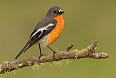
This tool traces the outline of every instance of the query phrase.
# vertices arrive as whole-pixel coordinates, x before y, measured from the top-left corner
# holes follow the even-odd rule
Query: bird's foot
[[[47,54],[40,54],[39,59],[40,61],[41,56],[45,56]]]
[[[58,53],[54,51],[53,52],[53,57],[55,60],[55,53]]]

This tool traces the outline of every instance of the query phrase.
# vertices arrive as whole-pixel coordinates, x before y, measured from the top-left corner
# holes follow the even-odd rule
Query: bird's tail
[[[24,47],[19,53],[16,57],[15,59],[16,59],[24,52],[30,47],[31,47],[30,41],[30,39]]]

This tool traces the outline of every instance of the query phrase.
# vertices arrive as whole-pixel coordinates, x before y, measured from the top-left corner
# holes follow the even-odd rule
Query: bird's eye
[[[56,13],[56,11],[52,11],[55,13]]]

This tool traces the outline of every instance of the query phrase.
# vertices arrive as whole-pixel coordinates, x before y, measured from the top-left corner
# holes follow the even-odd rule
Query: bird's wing
[[[42,21],[45,23],[41,23],[41,22],[37,24],[37,25],[31,35],[28,42],[27,43],[24,47],[19,53],[16,57],[15,59],[17,59],[22,53],[23,52],[24,52],[29,48],[35,43],[43,37],[48,34],[53,30],[54,30],[55,27],[57,23],[56,20],[53,19],[48,21]]]

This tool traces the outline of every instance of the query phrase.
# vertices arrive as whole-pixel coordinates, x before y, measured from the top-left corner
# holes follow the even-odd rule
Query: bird
[[[18,54],[15,58],[16,59],[24,52],[28,49],[35,44],[38,44],[39,46],[40,53],[39,60],[40,58],[40,57],[44,55],[45,54],[42,54],[41,50],[41,46],[47,47],[53,52],[53,56],[55,59],[55,53],[57,53],[57,52],[50,48],[49,45],[55,42],[59,37],[62,32],[62,31],[64,27],[64,22],[63,15],[64,11],[60,8],[62,7],[56,6],[52,6],[48,11],[44,18],[43,18],[39,21],[35,27],[33,32],[31,34],[27,43]]]

